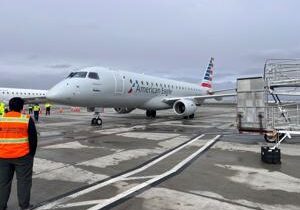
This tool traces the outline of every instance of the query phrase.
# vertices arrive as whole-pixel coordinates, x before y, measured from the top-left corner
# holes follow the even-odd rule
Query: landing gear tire
[[[156,111],[154,110],[146,110],[146,116],[149,118],[156,118]]]
[[[266,142],[270,143],[274,143],[278,140],[282,138],[284,135],[285,134],[277,133],[276,134],[272,135],[274,134],[269,135],[271,134],[264,134],[264,138]]]
[[[101,118],[99,117],[95,118],[93,118],[91,122],[91,125],[94,126],[101,126],[102,124],[103,123]]]
[[[190,116],[189,114],[189,119],[194,119],[195,115],[196,114],[191,114]]]
[[[151,116],[151,110],[146,110],[146,116],[150,118]]]
[[[182,118],[187,119],[194,119],[195,115],[196,114],[190,114],[192,115],[185,116]]]

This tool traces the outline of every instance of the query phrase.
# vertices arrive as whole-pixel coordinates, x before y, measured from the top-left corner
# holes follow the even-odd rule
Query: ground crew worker
[[[50,113],[51,107],[52,105],[50,103],[46,103],[45,105],[46,111],[46,115],[49,115],[50,117]]]
[[[31,103],[28,107],[28,113],[31,114],[32,114],[33,108],[32,104]]]
[[[37,104],[36,103],[33,107],[34,117],[35,121],[38,122],[39,118],[40,106]]]
[[[30,116],[21,114],[24,103],[23,99],[16,97],[9,100],[9,112],[0,117],[0,189],[0,210],[7,210],[7,203],[9,199],[14,173],[16,170],[18,198],[19,205],[21,210],[25,210],[33,207],[30,204],[30,197],[32,182],[32,176],[33,160],[35,155],[37,144],[37,131],[34,122]]]
[[[5,112],[5,104],[2,102],[0,102],[0,116],[4,114]]]

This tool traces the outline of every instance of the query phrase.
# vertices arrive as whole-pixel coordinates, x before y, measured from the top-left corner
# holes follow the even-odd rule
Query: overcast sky
[[[300,1],[282,0],[96,0],[0,0],[0,86],[30,88],[49,88],[66,76],[70,72],[86,66],[101,66],[130,71],[193,82],[199,82],[211,56],[215,57],[216,83],[234,82],[237,77],[252,75],[262,75],[265,58],[300,58]]]

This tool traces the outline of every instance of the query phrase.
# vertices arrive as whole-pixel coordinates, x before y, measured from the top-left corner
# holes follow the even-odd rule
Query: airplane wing
[[[43,104],[47,102],[47,100],[45,96],[38,97],[38,96],[36,97],[29,97],[23,98],[25,104],[30,104],[41,103]]]
[[[230,93],[226,94],[218,94],[210,95],[192,96],[176,97],[168,98],[164,98],[162,101],[168,104],[172,104],[177,101],[183,99],[187,99],[196,101],[197,104],[201,104],[205,99],[209,99],[222,100],[222,98],[227,97],[231,97],[236,96],[236,93]]]

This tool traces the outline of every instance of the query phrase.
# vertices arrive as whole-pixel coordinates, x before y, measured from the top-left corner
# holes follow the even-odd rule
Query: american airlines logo
[[[139,84],[133,83],[131,87],[128,92],[128,94],[137,93],[142,93],[153,94],[160,95],[158,94],[167,95],[173,94],[171,93],[174,92],[170,89],[166,88],[160,88],[148,87],[140,86]]]

